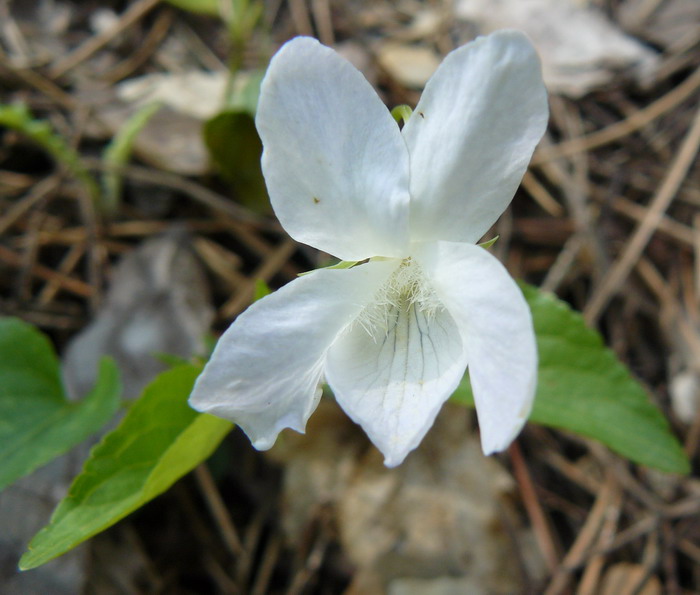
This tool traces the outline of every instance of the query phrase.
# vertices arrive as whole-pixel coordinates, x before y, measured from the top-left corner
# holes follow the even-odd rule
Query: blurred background
[[[154,355],[199,356],[260,291],[260,279],[274,289],[330,259],[289,239],[273,217],[259,168],[261,145],[253,123],[260,80],[271,56],[285,39],[310,34],[336,49],[362,71],[388,106],[417,103],[422,88],[445,54],[480,34],[503,28],[523,29],[538,47],[550,96],[551,122],[512,205],[488,235],[501,237],[492,249],[514,276],[555,293],[580,311],[648,389],[696,464],[700,437],[700,103],[700,3],[696,0],[347,0],[136,0],[130,1],[0,0],[0,314],[20,317],[47,332],[62,356],[65,383],[75,399],[91,388],[101,354],[114,355],[122,369],[127,396],[134,399],[165,363]],[[687,594],[700,592],[700,481],[635,467],[584,438],[529,425],[508,453],[484,459],[471,413],[448,404],[422,446],[398,469],[388,470],[364,436],[330,400],[323,400],[304,437],[286,431],[272,451],[258,454],[238,431],[229,436],[210,461],[146,507],[65,557],[20,576],[15,564],[35,531],[45,523],[89,451],[81,448],[0,493],[0,593],[25,594],[238,593],[443,595],[467,593]]]

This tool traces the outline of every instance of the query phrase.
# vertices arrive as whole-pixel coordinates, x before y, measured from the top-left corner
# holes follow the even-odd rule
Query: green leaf
[[[97,431],[113,416],[119,405],[121,389],[117,367],[110,359],[101,361],[97,383],[91,392],[80,401],[68,401],[61,380],[59,362],[48,339],[34,327],[16,318],[0,317],[0,430],[0,450],[2,457],[0,468],[0,489],[64,453]]]
[[[261,20],[265,12],[265,4],[263,0],[227,0],[227,4],[223,5],[220,10],[220,14],[227,26],[230,39],[231,39],[234,51],[241,51],[253,35],[255,29]]]
[[[500,235],[496,235],[496,236],[482,243],[478,244],[478,246],[483,247],[481,248],[487,249],[491,247],[497,242],[500,237]]]
[[[338,263],[324,267],[319,267],[323,269],[334,270],[342,270],[351,268],[357,265],[360,261],[340,261]],[[313,270],[300,273],[297,274],[299,277],[307,275],[319,269],[313,269]]]
[[[145,390],[141,398],[135,402],[119,426],[105,437],[93,450],[81,473],[74,481],[66,498],[58,505],[49,524],[34,537],[20,562],[20,568],[24,570],[36,567],[68,551],[80,543],[109,527],[169,488],[172,484],[208,457],[233,426],[229,422],[206,414],[199,414],[188,406],[187,401],[200,368],[190,365],[184,365],[160,374]]]
[[[256,279],[255,283],[254,294],[251,302],[255,302],[272,293],[272,291],[268,284],[262,279]]]
[[[413,113],[413,109],[407,105],[403,104],[394,107],[391,111],[392,116],[398,124],[403,123],[404,126],[408,121]]]
[[[21,102],[17,104],[0,104],[0,126],[5,126],[18,131],[25,135],[45,150],[58,162],[64,165],[84,186],[91,196],[95,203],[99,205],[100,194],[98,185],[93,177],[83,165],[79,154],[59,135],[55,132],[49,121],[34,119],[27,106]]]
[[[203,131],[205,143],[213,162],[221,176],[231,184],[239,202],[255,212],[263,214],[272,213],[261,169],[260,161],[262,153],[262,143],[256,130],[253,118],[247,111],[226,111],[205,122]]]
[[[611,350],[606,348],[600,335],[586,326],[582,316],[574,311],[564,302],[531,286],[523,285],[522,289],[532,311],[539,351],[539,373],[537,394],[530,421],[556,428],[565,429],[599,441],[614,451],[637,463],[668,472],[687,474],[690,469],[689,461],[663,414],[651,401],[644,388],[632,376]],[[467,375],[452,398],[458,403],[474,404]]]
[[[153,102],[142,107],[127,120],[107,146],[103,153],[103,159],[106,165],[112,168],[105,171],[102,177],[103,197],[101,202],[104,212],[110,215],[116,213],[121,200],[123,181],[123,175],[116,170],[127,163],[131,156],[134,142],[138,135],[148,122],[163,105],[158,102]]]
[[[254,118],[256,114],[262,81],[266,73],[266,69],[253,69],[244,71],[237,71],[233,76],[232,85],[233,83],[232,94],[227,105],[228,110],[247,113]]]
[[[183,10],[195,13],[213,16],[219,16],[219,0],[165,0],[172,5]]]

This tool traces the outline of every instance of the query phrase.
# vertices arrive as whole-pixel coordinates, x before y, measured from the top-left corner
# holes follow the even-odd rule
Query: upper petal
[[[520,290],[501,263],[483,248],[465,243],[440,242],[424,247],[418,257],[432,280],[435,290],[455,321],[462,337],[469,360],[469,371],[479,422],[483,451],[488,454],[505,449],[520,431],[530,413],[535,394],[537,377],[537,350],[530,310]]]
[[[475,242],[488,230],[509,204],[519,184],[534,150],[546,128],[548,117],[547,94],[542,80],[539,60],[534,48],[524,34],[514,31],[502,31],[478,39],[450,53],[427,84],[418,105],[403,130],[410,156],[411,177],[410,186],[412,198],[410,220],[412,240],[417,241],[444,240]]]
[[[403,256],[408,240],[408,154],[398,126],[371,86],[358,70],[334,51],[309,38],[296,38],[284,45],[272,60],[262,85],[256,123],[264,148],[262,167],[273,207],[282,225],[293,238],[346,260],[358,261],[372,256]]]
[[[341,406],[354,421],[361,425],[372,441],[385,456],[385,464],[390,467],[400,464],[411,450],[415,449],[432,425],[441,407],[458,385],[465,371],[466,361],[461,338],[449,313],[443,309],[430,313],[414,305],[404,306],[387,310],[388,329],[375,328],[371,333],[360,324],[355,324],[340,336],[329,352],[326,367],[326,378]]]
[[[298,278],[274,293],[255,303],[235,320],[219,341],[209,362],[195,384],[189,403],[196,409],[226,418],[240,425],[258,450],[272,447],[279,432],[287,426],[301,432],[318,402],[318,387],[326,352],[340,331],[350,323],[396,266],[390,262],[371,262],[361,266],[345,270],[319,270]]]

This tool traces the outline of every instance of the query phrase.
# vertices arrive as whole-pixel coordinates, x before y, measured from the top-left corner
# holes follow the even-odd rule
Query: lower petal
[[[326,367],[326,379],[333,390],[340,405],[355,422],[361,425],[372,441],[385,456],[385,464],[390,467],[400,464],[411,450],[415,449],[431,426],[444,401],[448,399],[462,378],[466,365],[462,341],[451,316],[445,309],[430,311],[421,310],[419,304],[403,305],[388,308],[386,328],[367,328],[357,323],[340,336],[329,352]]]
[[[240,425],[257,449],[271,448],[281,430],[286,427],[303,432],[308,418],[316,407],[320,393],[318,389],[326,353],[338,334],[351,322],[395,268],[395,263],[388,261],[370,263],[347,270],[318,270],[293,281],[281,289],[257,302],[237,318],[220,339],[209,362],[196,382],[190,401],[192,407],[230,420]]]
[[[482,447],[486,454],[504,450],[521,430],[531,410],[535,395],[537,376],[537,349],[530,309],[517,285],[500,262],[483,248],[468,244],[448,242],[437,242],[425,246],[418,257],[433,285],[435,291],[455,321],[463,340],[469,363],[469,371],[480,427]]]

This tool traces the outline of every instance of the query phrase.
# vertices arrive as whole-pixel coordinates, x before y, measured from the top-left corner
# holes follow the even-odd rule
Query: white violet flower
[[[504,450],[519,432],[531,410],[536,386],[537,352],[530,311],[524,297],[501,263],[477,242],[510,203],[548,120],[547,98],[535,49],[524,35],[514,31],[500,31],[450,52],[427,84],[418,105],[402,130],[362,74],[335,52],[310,38],[296,38],[285,44],[273,58],[262,85],[256,122],[264,147],[262,167],[277,218],[293,238],[346,261],[361,263],[349,268],[329,268],[311,271],[250,306],[225,332],[195,386],[190,402],[195,409],[233,420],[247,433],[256,449],[269,449],[286,426],[301,432],[318,402],[324,377],[345,412],[364,429],[390,466],[398,465],[420,442],[469,367],[484,453]]]

